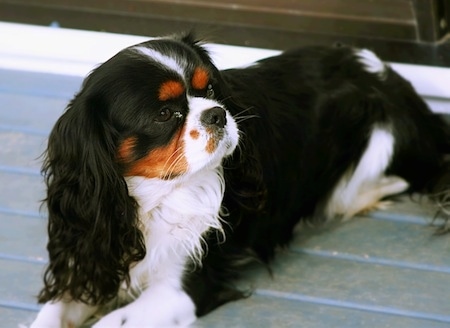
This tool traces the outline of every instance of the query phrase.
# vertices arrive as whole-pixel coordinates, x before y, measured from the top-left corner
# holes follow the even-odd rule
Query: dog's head
[[[124,175],[169,179],[203,169],[207,165],[217,166],[225,155],[231,154],[237,144],[238,136],[236,124],[221,102],[227,95],[218,71],[211,62],[205,50],[189,36],[178,39],[161,39],[148,42],[125,49],[96,69],[85,82],[83,89],[73,102],[70,111],[79,110],[99,121],[99,125],[108,124],[107,130],[103,127],[104,133],[115,133],[114,146],[116,150],[116,159]]]
[[[164,180],[183,179],[194,173],[219,166],[223,158],[232,153],[238,142],[238,131],[235,121],[223,105],[229,95],[218,70],[212,63],[207,53],[191,35],[180,37],[157,39],[124,49],[94,70],[85,80],[80,91],[70,103],[66,111],[57,122],[50,136],[43,169],[47,185],[47,205],[49,213],[49,240],[48,247],[50,262],[45,278],[45,286],[40,295],[40,302],[70,295],[73,299],[90,303],[103,303],[114,297],[122,280],[127,279],[129,265],[145,256],[143,237],[138,226],[136,201],[129,195],[124,177],[133,176]]]

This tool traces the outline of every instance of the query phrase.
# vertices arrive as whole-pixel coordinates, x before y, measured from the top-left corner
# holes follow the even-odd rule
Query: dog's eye
[[[209,84],[207,87],[206,93],[206,97],[209,98],[213,98],[215,94],[213,89],[212,84]]]
[[[173,115],[172,111],[168,108],[162,108],[159,113],[157,117],[154,119],[158,122],[165,122],[169,120],[172,116]]]

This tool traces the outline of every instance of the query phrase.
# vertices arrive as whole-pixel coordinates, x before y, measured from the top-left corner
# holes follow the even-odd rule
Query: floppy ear
[[[126,183],[115,160],[118,134],[107,121],[106,102],[84,95],[82,91],[69,105],[66,111],[57,122],[50,135],[42,169],[47,187],[48,227],[49,241],[47,247],[49,255],[49,264],[45,273],[43,290],[39,293],[39,301],[44,302],[64,297],[90,304],[101,304],[113,298],[116,294],[122,281],[129,280],[128,270],[131,263],[142,259],[145,255],[145,248],[137,220],[137,205],[134,199],[129,196]]]

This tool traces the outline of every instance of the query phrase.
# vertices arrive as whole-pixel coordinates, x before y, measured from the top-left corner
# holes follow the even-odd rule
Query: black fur
[[[199,316],[228,300],[239,297],[239,291],[233,294],[227,284],[236,277],[244,258],[252,257],[269,264],[277,247],[287,245],[291,238],[294,226],[301,220],[308,219],[317,214],[318,206],[329,194],[348,167],[355,167],[367,145],[369,134],[375,124],[390,124],[396,141],[394,158],[386,173],[402,177],[410,183],[410,192],[448,195],[450,180],[448,176],[449,162],[445,160],[445,154],[450,154],[450,129],[441,116],[432,113],[406,80],[389,68],[385,81],[366,71],[356,59],[353,49],[345,47],[333,48],[313,47],[290,51],[279,56],[263,60],[253,67],[229,70],[220,73],[231,93],[230,101],[224,100],[228,110],[239,119],[240,113],[251,118],[240,123],[239,127],[243,132],[239,147],[231,158],[226,159],[224,164],[227,190],[223,202],[230,214],[226,220],[232,225],[225,245],[218,245],[212,240],[202,269],[186,278],[188,289],[196,300]],[[230,275],[223,277],[225,271]]]

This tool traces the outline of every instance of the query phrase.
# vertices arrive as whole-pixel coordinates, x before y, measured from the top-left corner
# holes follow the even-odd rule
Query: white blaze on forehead
[[[182,66],[179,61],[176,60],[176,58],[171,57],[161,53],[153,49],[142,46],[137,46],[133,48],[133,49],[146,56],[165,67],[177,73],[182,77],[184,77],[185,73],[185,67]]]

